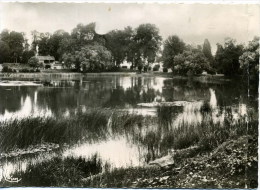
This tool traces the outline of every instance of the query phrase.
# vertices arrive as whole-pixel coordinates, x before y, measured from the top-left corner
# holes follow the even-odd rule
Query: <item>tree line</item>
[[[25,64],[37,61],[34,56],[36,51],[41,55],[50,55],[55,57],[55,59],[61,62],[68,68],[83,72],[88,72],[107,71],[117,69],[121,63],[125,60],[131,64],[133,68],[145,71],[149,70],[151,63],[162,62],[165,68],[170,68],[174,74],[183,75],[192,74],[201,74],[204,70],[211,74],[218,73],[222,73],[226,75],[232,76],[245,74],[246,75],[258,76],[259,56],[259,37],[255,37],[247,46],[241,44],[237,44],[235,40],[230,38],[226,39],[223,45],[217,43],[217,50],[215,55],[212,54],[210,42],[207,38],[202,45],[193,45],[187,44],[176,35],[169,36],[164,42],[160,36],[158,27],[152,24],[142,24],[135,28],[129,26],[121,30],[113,30],[104,35],[97,34],[95,31],[95,23],[91,23],[87,25],[79,24],[69,33],[63,30],[59,30],[52,33],[41,33],[35,30],[31,32],[32,38],[31,44],[29,44],[24,33],[12,31],[3,30],[0,35],[0,63],[9,62],[23,63]]]

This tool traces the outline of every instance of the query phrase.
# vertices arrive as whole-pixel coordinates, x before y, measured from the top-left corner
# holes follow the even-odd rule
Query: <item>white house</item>
[[[125,60],[124,59],[123,63],[120,64],[120,66],[121,68],[130,69],[132,65],[132,63],[130,63]]]
[[[51,69],[55,69],[60,70],[58,69],[63,69],[63,65],[59,63],[54,62],[56,63],[52,64]]]

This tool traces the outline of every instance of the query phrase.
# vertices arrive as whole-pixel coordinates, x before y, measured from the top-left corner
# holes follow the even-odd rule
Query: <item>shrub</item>
[[[22,73],[26,73],[30,72],[30,70],[26,68],[22,69],[20,69],[19,72]]]
[[[141,72],[143,68],[142,64],[141,66],[140,64],[138,67],[139,72]]]
[[[163,71],[163,72],[167,73],[168,72],[168,68],[165,68],[164,66]]]
[[[21,172],[17,172],[14,176],[19,176],[21,179],[19,185],[26,186],[45,186],[43,187],[58,186],[64,187],[71,186],[76,186],[80,185],[80,181],[84,178],[100,173],[102,170],[102,164],[100,159],[97,155],[93,155],[92,157],[88,159],[80,157],[78,158],[68,157],[64,159],[60,157],[55,157],[50,160],[46,160],[40,163],[36,164],[30,164],[26,170]]]
[[[52,67],[49,65],[45,65],[45,69],[50,69]]]
[[[38,58],[34,56],[35,57],[31,57],[28,62],[28,63],[31,67],[36,68],[40,67],[42,65],[39,63],[39,59]]]
[[[158,64],[153,67],[153,71],[159,71],[160,65]]]
[[[144,66],[143,68],[144,72],[147,72],[148,68],[148,66]]]
[[[108,69],[106,70],[109,72],[119,72],[120,71],[120,67],[116,66],[113,66]]]
[[[2,72],[14,72],[12,68],[11,70],[11,68],[7,66],[3,66]]]

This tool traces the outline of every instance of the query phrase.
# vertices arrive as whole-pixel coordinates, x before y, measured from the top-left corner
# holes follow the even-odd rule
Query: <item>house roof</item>
[[[38,56],[36,57],[40,60],[55,60],[54,56]]]

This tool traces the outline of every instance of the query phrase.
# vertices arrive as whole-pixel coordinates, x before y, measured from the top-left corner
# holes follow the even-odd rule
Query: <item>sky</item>
[[[206,38],[210,41],[214,54],[217,42],[223,44],[225,38],[230,37],[236,39],[238,43],[245,43],[253,39],[253,37],[260,34],[260,5],[234,4],[230,5],[224,4],[154,4],[116,3],[117,4],[100,3],[11,3],[0,3],[0,30],[7,29],[26,33],[28,38],[32,38],[30,34],[32,30],[36,30],[40,32],[53,32],[60,29],[70,32],[78,23],[87,24],[91,22],[96,22],[96,32],[102,34],[114,29],[122,29],[128,26],[136,27],[140,24],[145,23],[151,23],[156,25],[160,30],[160,35],[165,39],[171,35],[178,35],[185,43],[192,44],[202,44]]]

